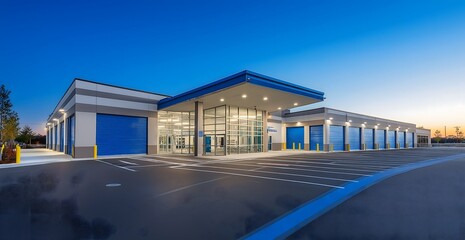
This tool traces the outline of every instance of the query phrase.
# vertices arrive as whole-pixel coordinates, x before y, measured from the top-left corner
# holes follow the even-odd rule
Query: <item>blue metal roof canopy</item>
[[[158,109],[160,110],[169,108],[178,104],[199,99],[205,96],[231,89],[244,84],[248,84],[268,89],[271,91],[278,91],[292,95],[296,95],[310,99],[314,102],[324,101],[324,94],[325,93],[308,88],[287,82],[246,70],[233,75],[194,89],[178,95],[160,100],[158,104]]]

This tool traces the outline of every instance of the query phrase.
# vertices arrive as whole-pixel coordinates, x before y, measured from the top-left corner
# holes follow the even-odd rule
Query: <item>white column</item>
[[[329,151],[330,139],[330,125],[327,121],[329,120],[324,120],[326,121],[323,127],[324,128],[323,135],[323,143],[322,150],[327,151]]]
[[[74,154],[75,158],[84,158],[93,157],[94,153],[94,147],[96,144],[96,113],[86,112],[75,112],[75,129],[76,129],[75,133]]]
[[[203,103],[201,102],[196,101],[195,104],[195,123],[194,144],[194,156],[203,156],[204,154],[204,149],[203,151],[204,143],[204,134],[203,113]]]
[[[147,153],[150,154],[157,154],[159,149],[158,142],[159,142],[158,135],[158,113],[156,113],[152,116],[148,116],[148,132],[147,137],[148,135],[147,149]]]
[[[286,150],[287,140],[286,138],[287,130],[286,124],[282,124],[282,128],[281,143],[284,146],[280,147],[283,149],[281,150]]]
[[[310,150],[310,137],[309,126],[304,126],[304,143],[303,150],[308,150],[306,151]]]

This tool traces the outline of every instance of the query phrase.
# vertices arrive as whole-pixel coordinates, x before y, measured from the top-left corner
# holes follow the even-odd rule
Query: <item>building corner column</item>
[[[195,121],[194,126],[195,124],[194,130],[195,128],[194,139],[194,156],[203,156],[204,154],[203,148],[204,144],[204,131],[203,126],[204,128],[203,121],[203,103],[196,100],[195,105]]]
[[[310,127],[307,125],[305,125],[304,128],[304,144],[303,149],[307,151],[311,150],[310,149],[310,129],[309,131]]]
[[[330,142],[330,124],[326,122],[323,127],[324,128],[323,133],[323,150],[328,152],[331,151]],[[328,121],[330,120],[326,120],[324,121]]]

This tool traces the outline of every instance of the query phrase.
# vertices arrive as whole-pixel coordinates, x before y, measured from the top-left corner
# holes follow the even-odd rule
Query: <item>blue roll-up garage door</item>
[[[374,138],[373,129],[364,128],[364,139],[366,147],[366,149],[374,149]]]
[[[400,148],[405,148],[405,132],[398,132],[398,141],[400,145]]]
[[[388,131],[388,141],[390,145],[390,147],[391,149],[396,148],[396,144],[395,131]]]
[[[67,151],[66,153],[70,155],[73,155],[73,150],[72,150],[75,144],[75,115],[71,116],[67,119],[67,133],[68,131],[67,138]]]
[[[147,153],[147,118],[141,117],[122,116],[102,114],[97,114],[97,123],[96,140],[98,152],[99,155],[131,154],[143,154]]]
[[[360,150],[361,140],[361,129],[357,127],[349,127],[349,139],[350,149],[353,150]]]
[[[305,148],[304,147],[304,127],[287,127],[286,130],[286,148],[289,149],[293,149],[293,142],[296,150],[297,149],[299,148],[299,142],[301,145],[301,149]]]
[[[379,144],[379,149],[385,149],[386,145],[385,147],[385,130],[376,130],[376,143]]]
[[[410,148],[414,147],[413,146],[413,134],[415,133],[407,133],[406,136],[407,134],[407,139],[406,143],[407,141],[407,146],[405,147]]]
[[[323,150],[323,126],[321,125],[319,126],[311,126],[310,129],[310,150],[317,150],[317,143],[319,146],[319,150]]]
[[[344,138],[345,134],[344,133],[344,127],[342,126],[330,126],[330,144],[334,145],[333,146],[334,151],[343,151],[344,149],[344,143],[345,145]]]

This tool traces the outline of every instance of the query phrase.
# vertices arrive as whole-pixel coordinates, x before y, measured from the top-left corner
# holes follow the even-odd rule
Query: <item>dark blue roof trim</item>
[[[163,99],[158,102],[158,109],[163,109],[177,104],[186,101],[193,99],[215,92],[232,87],[239,84],[249,82],[253,84],[279,90],[312,98],[320,100],[324,100],[324,93],[322,92],[311,89],[294,84],[249,71],[243,71],[233,75],[183,93],[172,97]]]

